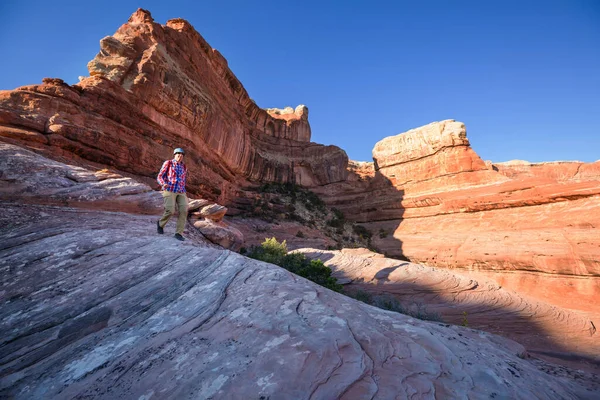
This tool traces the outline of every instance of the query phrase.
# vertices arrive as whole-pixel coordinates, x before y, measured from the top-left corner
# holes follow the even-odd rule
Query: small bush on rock
[[[281,266],[291,272],[310,280],[327,288],[338,292],[342,292],[342,285],[337,283],[337,279],[331,276],[332,271],[329,267],[325,266],[321,260],[309,260],[303,253],[287,253],[287,245],[285,240],[280,243],[273,237],[264,241],[260,246],[252,246],[247,255],[248,257]]]

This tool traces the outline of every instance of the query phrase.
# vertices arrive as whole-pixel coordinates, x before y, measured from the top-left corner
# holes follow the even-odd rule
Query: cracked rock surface
[[[0,395],[18,398],[203,398],[304,398],[308,399],[357,398],[491,398],[576,398],[586,393],[567,380],[555,379],[520,357],[524,349],[515,342],[475,330],[427,322],[375,308],[323,288],[272,265],[249,259],[229,251],[213,248],[192,240],[181,243],[168,236],[154,235],[151,217],[49,206],[13,205],[4,203],[0,213],[0,266],[2,273]]]
[[[5,182],[0,201],[0,398],[31,399],[179,399],[186,398],[217,399],[332,399],[477,398],[544,399],[594,398],[599,394],[551,368],[531,362],[522,346],[510,340],[476,330],[420,320],[375,308],[324,288],[270,264],[255,261],[207,242],[190,228],[185,243],[156,233],[156,216],[135,195],[116,194],[111,186],[93,186],[95,197],[73,198],[70,193],[82,193],[77,186],[98,182],[79,169],[80,180],[69,180],[67,193],[54,188],[53,170],[59,181],[72,169],[60,164],[36,164],[46,160],[14,147],[4,152],[2,178]],[[155,196],[141,187],[140,196]],[[170,221],[164,231],[172,232],[174,221]],[[112,202],[119,202],[118,212],[108,205]]]

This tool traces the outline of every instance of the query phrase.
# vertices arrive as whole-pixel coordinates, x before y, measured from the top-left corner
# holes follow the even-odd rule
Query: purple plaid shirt
[[[157,177],[157,181],[163,190],[176,193],[185,193],[187,168],[183,162],[179,163],[175,159],[171,160],[165,161]]]

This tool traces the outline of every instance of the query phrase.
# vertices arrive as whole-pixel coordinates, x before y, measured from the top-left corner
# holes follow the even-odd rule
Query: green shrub
[[[391,296],[387,295],[378,295],[373,298],[373,302],[372,304],[379,308],[391,311],[400,312],[398,313],[408,314],[404,308],[399,301],[395,298]]]
[[[388,235],[387,231],[385,231],[382,227],[379,231],[379,237],[382,239],[386,238]]]
[[[303,253],[293,253],[287,254],[287,245],[285,240],[280,243],[273,237],[264,241],[260,246],[252,246],[247,255],[248,257],[278,265],[286,269],[291,272],[310,280],[327,288],[338,292],[342,292],[342,285],[337,283],[337,279],[331,276],[332,272],[330,268],[325,266],[321,260],[309,260]]]
[[[327,211],[326,210],[326,206],[324,202],[313,192],[309,190],[303,190],[299,192],[299,199],[305,206],[307,210],[311,211],[315,211],[315,210],[323,212]]]
[[[367,304],[372,304],[373,300],[373,296],[369,293],[365,291],[359,289],[351,296],[357,300],[358,300]]]
[[[278,183],[272,182],[274,183],[265,183],[259,188],[259,192],[264,193],[270,193],[285,194],[289,195],[296,192],[298,189],[296,185],[290,182],[284,183]]]
[[[256,259],[278,265],[280,265],[284,257],[287,253],[287,245],[285,240],[281,243],[277,242],[275,237],[268,239],[267,237],[261,246],[251,246],[250,250],[247,255],[248,257]]]
[[[362,238],[365,239],[370,239],[372,236],[372,234],[368,229],[361,225],[353,225],[353,231]]]
[[[464,311],[463,314],[463,319],[461,325],[461,326],[466,327],[470,326],[469,325],[467,315],[468,315],[466,311]]]
[[[335,228],[342,228],[343,231],[343,226],[345,222],[344,220],[338,219],[334,217],[334,218],[327,220],[327,225],[328,225]]]
[[[334,215],[334,218],[345,221],[345,217],[343,213],[343,212],[336,208],[332,208],[331,210]]]
[[[303,263],[298,272],[299,275],[334,291],[341,292],[343,286],[337,283],[337,279],[331,276],[332,271],[329,267],[325,266],[321,260],[317,259],[318,260],[311,260],[307,263]]]
[[[301,238],[305,238],[305,237],[304,233],[300,230],[298,230],[297,234],[296,232],[296,237]]]
[[[305,254],[299,253],[289,253],[291,254],[286,254],[281,263],[280,266],[284,268],[293,273],[298,274],[303,265],[307,262]]]

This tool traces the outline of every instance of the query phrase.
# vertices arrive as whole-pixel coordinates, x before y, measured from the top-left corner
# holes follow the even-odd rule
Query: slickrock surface
[[[2,270],[0,392],[1,396],[28,399],[51,398],[217,398],[240,399],[265,397],[307,399],[356,398],[489,398],[542,399],[592,398],[596,393],[575,381],[542,372],[537,365],[519,357],[524,348],[512,341],[471,329],[426,322],[373,308],[318,286],[271,265],[248,259],[228,251],[205,246],[193,239],[180,243],[170,237],[153,234],[153,217],[58,207],[3,204],[0,210],[0,266]]]
[[[345,290],[354,291],[358,289],[374,294],[392,294],[407,308],[423,309],[432,314],[438,314],[446,323],[463,324],[465,316],[469,326],[502,335],[517,341],[525,346],[528,351],[546,359],[594,372],[599,380],[600,368],[600,333],[596,331],[596,325],[600,326],[600,313],[588,314],[557,307],[502,287],[493,281],[462,274],[455,271],[390,259],[364,249],[345,249],[341,251],[327,251],[304,248],[297,250],[312,259],[320,259],[334,271],[333,275],[343,282],[352,283]]]
[[[276,266],[252,260],[212,245],[188,225],[185,243],[155,232],[156,215],[143,215],[137,195],[148,194],[146,186],[127,179],[124,187],[136,187],[135,195],[116,189],[100,180],[87,169],[54,162],[26,150],[4,145],[2,172],[4,190],[0,202],[0,397],[22,399],[59,398],[228,398],[360,399],[419,398],[594,398],[598,392],[585,378],[566,375],[561,368],[527,358],[523,347],[513,341],[471,329],[421,321],[402,315],[380,310],[315,285]],[[105,211],[106,203],[131,200],[132,207],[120,205],[125,212]],[[81,184],[95,195],[75,197]],[[53,201],[34,205],[44,192]],[[64,177],[76,171],[81,183]],[[175,228],[172,220],[165,228],[168,234]],[[193,207],[207,207],[204,201],[197,200]]]
[[[17,146],[0,142],[0,198],[25,204],[72,206],[85,209],[120,211],[142,214],[162,215],[163,209],[163,199],[159,192],[154,191],[147,185],[130,178],[105,170],[93,170],[92,166],[82,167],[57,162]],[[222,220],[227,208],[204,199],[192,199],[189,203],[188,221],[210,242],[235,251],[240,249],[244,242],[243,234],[233,226]]]
[[[18,146],[0,142],[0,198],[7,200],[18,200],[22,203],[101,208],[107,210],[159,214],[164,206],[161,196],[147,185],[133,179],[105,169],[94,171],[90,166],[86,168],[54,161]]]
[[[162,25],[155,22],[148,11],[139,8],[115,34],[100,40],[100,52],[88,65],[90,75],[71,87],[59,79],[45,79],[43,83],[0,92],[0,138],[32,147],[51,156],[79,157],[140,176],[153,178],[163,161],[171,156],[174,147],[184,147],[187,152],[186,162],[190,168],[189,184],[192,194],[227,205],[240,196],[237,192],[251,181],[296,181],[304,185],[320,185],[345,179],[347,159],[345,152],[334,146],[325,146],[311,143],[307,107],[299,106],[289,114],[284,110],[268,112],[258,107],[229,68],[223,56],[209,45],[187,21],[175,18]]]

